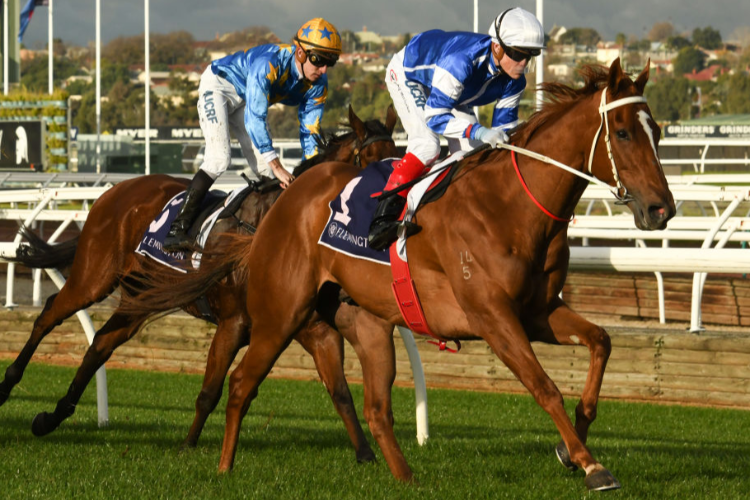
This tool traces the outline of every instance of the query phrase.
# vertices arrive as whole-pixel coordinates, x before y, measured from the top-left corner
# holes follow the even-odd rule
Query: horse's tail
[[[202,254],[200,268],[196,271],[181,273],[148,259],[143,259],[139,264],[140,268],[131,273],[124,283],[119,311],[126,314],[145,314],[149,316],[186,307],[193,303],[230,274],[235,272],[234,281],[239,282],[246,282],[245,267],[241,262],[252,241],[252,235],[243,235],[226,233],[221,235],[221,248],[213,249]]]
[[[27,240],[28,245],[22,245],[17,248],[15,257],[5,257],[5,259],[11,262],[18,263],[30,268],[56,268],[60,269],[71,265],[74,259],[77,248],[79,237],[56,244],[50,244],[34,233],[27,226],[22,225],[18,232]]]

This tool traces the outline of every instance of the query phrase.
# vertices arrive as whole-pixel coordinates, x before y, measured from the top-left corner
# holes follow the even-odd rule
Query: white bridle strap
[[[624,199],[627,194],[627,190],[621,183],[612,152],[609,125],[607,112],[618,107],[630,104],[647,103],[646,97],[640,96],[633,96],[620,99],[607,104],[606,100],[607,90],[606,86],[602,91],[599,109],[600,119],[600,124],[593,140],[588,165],[588,172],[593,175],[592,168],[594,155],[597,143],[603,127],[605,128],[605,141],[607,149],[607,154],[611,164],[613,176],[616,186],[613,192],[617,198],[621,198],[620,191],[623,191],[622,198]]]

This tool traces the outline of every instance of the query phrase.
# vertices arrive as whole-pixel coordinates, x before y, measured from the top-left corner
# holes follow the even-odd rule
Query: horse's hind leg
[[[610,337],[604,329],[586,320],[572,310],[561,300],[557,299],[559,303],[549,317],[549,321],[555,340],[564,345],[584,345],[590,350],[590,362],[586,380],[580,401],[576,407],[576,420],[575,425],[576,431],[582,442],[586,444],[589,428],[597,414],[597,408],[599,395],[607,362],[611,352],[611,346]],[[575,470],[576,466],[572,462],[564,443],[560,442],[556,448],[556,452],[562,464],[570,470]]]
[[[145,316],[134,317],[120,314],[116,310],[113,315],[96,334],[92,343],[88,349],[78,370],[65,396],[59,400],[53,413],[42,412],[35,417],[32,423],[32,431],[35,436],[44,436],[55,430],[61,422],[73,414],[79,400],[91,379],[99,368],[107,361],[116,348],[131,338],[138,330],[145,320]]]
[[[57,293],[48,298],[42,311],[35,321],[29,338],[14,362],[6,370],[4,379],[0,384],[0,406],[7,400],[13,387],[19,383],[27,366],[40,343],[53,329],[75,313],[106,297],[114,287],[111,281],[107,282],[100,276],[94,281],[88,284],[86,280],[73,281],[68,281],[64,287]],[[77,286],[76,283],[86,283],[85,287]]]
[[[365,437],[363,430],[358,419],[351,394],[344,374],[343,365],[344,354],[343,347],[343,339],[340,334],[321,321],[313,321],[296,336],[296,340],[312,355],[318,372],[329,393],[335,407],[342,419],[355,449],[357,461],[361,463],[375,460],[375,456]]]
[[[236,317],[220,321],[209,350],[203,385],[196,401],[196,414],[188,434],[183,444],[183,448],[188,447],[195,447],[208,417],[215,408],[221,398],[224,381],[227,373],[239,349],[248,343],[250,322],[245,317]]]
[[[271,324],[266,325],[255,323],[253,327],[249,346],[239,365],[230,376],[230,393],[226,413],[226,424],[218,472],[223,473],[231,470],[236,452],[241,422],[246,414],[253,399],[257,396],[258,388],[269,372],[279,356],[291,341],[294,331],[286,330],[279,331],[277,325]]]

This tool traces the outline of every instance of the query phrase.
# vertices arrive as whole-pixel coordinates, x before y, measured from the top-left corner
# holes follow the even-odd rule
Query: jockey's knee
[[[203,171],[213,180],[215,180],[228,169],[231,160],[229,158],[225,159],[218,159],[205,160],[201,166],[199,170]]]
[[[421,160],[424,165],[427,166],[431,165],[438,157],[440,153],[440,146],[439,142],[430,140],[431,141],[423,140],[416,140],[414,141],[410,141],[409,146],[409,152]]]

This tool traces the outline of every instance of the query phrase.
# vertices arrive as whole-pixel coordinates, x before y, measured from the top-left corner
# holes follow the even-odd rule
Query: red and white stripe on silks
[[[417,208],[422,198],[430,186],[443,171],[441,168],[461,160],[465,155],[467,151],[458,151],[442,161],[433,165],[424,179],[412,187],[407,197],[407,205],[403,220],[405,222],[410,222],[413,218]],[[398,256],[402,261],[407,262],[406,241],[405,227],[401,225],[398,231],[398,239],[396,243],[396,247]]]

